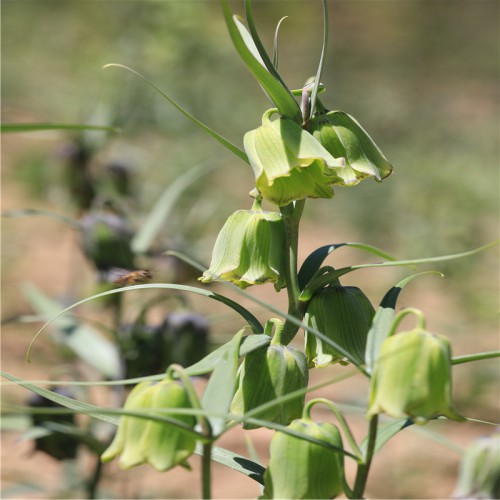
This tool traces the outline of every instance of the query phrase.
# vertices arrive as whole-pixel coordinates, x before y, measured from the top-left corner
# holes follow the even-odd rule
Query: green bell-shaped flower
[[[400,333],[386,338],[382,344],[371,381],[370,403],[367,417],[369,418],[379,413],[385,413],[394,418],[410,417],[417,423],[424,424],[430,419],[442,415],[459,422],[464,420],[453,407],[451,401],[451,354],[450,343],[446,337],[433,334],[420,328],[411,331]]]
[[[313,296],[308,305],[305,317],[307,325],[316,329],[338,344],[343,348],[360,364],[364,364],[364,359],[367,337],[375,311],[367,296],[358,287],[335,285],[321,290]],[[338,362],[345,363],[349,361],[344,354],[331,345],[325,342],[311,333],[306,331],[305,336],[305,348],[309,366],[323,367]]]
[[[352,186],[357,184],[362,180],[368,177],[374,177],[378,182],[391,174],[393,168],[368,134],[354,118],[342,111],[333,111],[327,112],[325,110],[316,114],[310,122],[310,129],[312,134],[333,156],[345,158],[345,167],[337,172],[341,180],[335,184],[347,186]]]
[[[285,117],[280,117],[271,122],[270,117],[277,110],[269,110],[263,115],[262,126],[245,134],[244,141],[244,147],[256,178],[256,187],[263,198],[279,206],[284,206],[295,200],[307,198],[330,198],[334,195],[331,185],[340,182],[337,172],[343,169],[344,160],[335,158],[309,133],[292,120]]]
[[[191,434],[172,424],[129,416],[122,416],[120,421],[118,430],[112,442],[102,455],[100,460],[107,462],[120,455],[119,464],[121,468],[126,469],[145,463],[149,463],[159,471],[165,471],[179,465],[189,468],[187,459],[194,451],[197,439]],[[132,390],[124,406],[124,410],[148,412],[153,415],[162,416],[169,416],[191,428],[195,427],[195,417],[191,415],[167,414],[160,410],[192,407],[187,390],[181,383],[170,378],[167,378],[160,382],[142,382]]]
[[[498,432],[494,435],[481,438],[476,440],[466,449],[461,461],[459,468],[459,477],[457,487],[452,498],[461,499],[496,499],[500,498],[500,433]]]
[[[241,288],[270,282],[274,283],[275,288],[279,290],[285,285],[284,270],[284,226],[281,214],[275,212],[263,211],[260,207],[260,201],[256,200],[252,210],[238,210],[229,217],[219,234],[214,247],[210,266],[200,279],[204,283],[209,283],[213,281],[227,281],[232,282]]]
[[[279,345],[279,335],[274,335],[272,343],[268,347],[256,350],[246,355],[238,373],[237,389],[231,405],[231,413],[235,415],[242,415],[262,405],[273,401],[296,390],[306,388],[308,383],[308,370],[306,356],[300,351],[291,347]],[[293,420],[301,416],[304,405],[305,393],[303,395],[280,403],[267,408],[252,416],[256,418],[287,425]],[[254,429],[261,426],[244,422],[243,429]]]
[[[342,493],[343,473],[343,458],[340,452],[286,433],[279,431],[272,438],[270,446],[270,461],[264,476],[264,495],[260,498],[271,499],[322,499],[333,498]],[[315,422],[309,418],[302,418],[293,421],[288,427],[288,429],[321,441],[342,449],[343,445],[340,433],[336,426],[330,423]]]

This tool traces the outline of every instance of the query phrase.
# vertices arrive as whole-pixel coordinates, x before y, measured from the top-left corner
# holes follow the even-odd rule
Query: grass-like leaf
[[[288,117],[301,124],[301,112],[298,104],[288,89],[284,87],[280,81],[268,71],[251,36],[237,16],[233,16],[229,8],[226,0],[221,0],[224,15],[231,39],[235,48],[247,67],[257,80],[272,101],[278,109],[280,114]]]
[[[273,49],[273,65],[276,69],[277,71],[278,67],[279,58],[278,39],[279,32],[282,22],[289,16],[283,16],[277,24],[275,31]]]
[[[73,304],[61,311],[44,325],[36,334],[29,345],[27,353],[27,361],[30,362],[30,354],[33,346],[36,340],[46,328],[60,316],[78,306],[90,301],[103,297],[132,290],[147,289],[168,289],[189,292],[204,296],[223,303],[241,315],[256,333],[263,333],[263,327],[254,315],[245,308],[239,304],[225,296],[203,289],[185,285],[169,284],[160,283],[162,284],[147,284],[124,287],[104,292],[88,297]]]
[[[229,409],[235,390],[236,377],[238,368],[239,356],[239,348],[244,330],[240,330],[227,345],[227,347],[222,357],[215,367],[203,394],[201,401],[202,408],[208,413],[215,411],[223,413],[228,413]],[[209,415],[208,419],[210,423],[211,430],[213,438],[219,435],[224,431],[226,421],[226,417],[210,417]]]
[[[226,139],[214,130],[196,118],[162,91],[162,90],[140,73],[124,65],[112,63],[103,66],[103,69],[114,67],[122,68],[132,73],[143,80],[190,120],[203,130],[214,138],[230,151],[243,160],[248,163],[248,159],[246,153]]]
[[[177,201],[187,188],[207,173],[221,165],[222,163],[218,162],[214,164],[204,164],[198,165],[190,169],[180,176],[167,187],[157,201],[148,215],[143,222],[140,228],[132,240],[131,245],[132,251],[136,254],[143,254],[150,248],[155,238],[164,226],[171,212]]]
[[[81,229],[81,224],[77,221],[67,216],[44,210],[29,208],[24,209],[20,209],[7,211],[1,213],[1,217],[13,218],[31,216],[39,216],[46,217],[63,222],[67,224],[76,229]]]
[[[119,132],[120,129],[110,126],[79,124],[65,124],[43,123],[2,123],[0,126],[0,133],[7,133],[34,132],[40,131],[61,130],[85,130],[98,131]]]

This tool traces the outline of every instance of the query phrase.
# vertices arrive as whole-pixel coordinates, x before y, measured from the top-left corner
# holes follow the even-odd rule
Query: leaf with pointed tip
[[[201,401],[202,408],[206,411],[209,416],[211,412],[229,413],[229,408],[234,395],[237,375],[239,356],[239,348],[244,330],[240,330],[228,344],[222,357],[215,367],[203,394]],[[227,417],[208,416],[212,433],[212,437],[218,437],[224,430]]]
[[[53,336],[55,342],[66,346],[91,367],[108,378],[119,378],[121,374],[121,363],[119,354],[114,344],[102,336],[95,330],[89,326],[81,323],[73,317],[64,316],[59,318],[54,322],[56,329]],[[60,304],[49,297],[32,284],[26,284],[23,288],[24,293],[33,308],[39,313],[49,318],[57,314],[61,308]]]
[[[280,28],[282,23],[288,16],[285,16],[281,18],[276,27],[274,38],[273,53],[273,61],[272,65],[276,68],[277,71],[278,65],[278,36]]]
[[[221,0],[224,15],[231,39],[235,48],[247,67],[257,80],[272,101],[278,109],[280,114],[288,117],[299,123],[302,121],[301,112],[298,104],[289,90],[274,76],[270,73],[261,57],[253,39],[237,16],[233,16],[227,4],[227,0]]]
[[[243,160],[248,163],[248,159],[246,153],[212,129],[196,118],[162,91],[154,84],[140,73],[124,65],[112,63],[103,66],[103,70],[110,67],[116,67],[124,69],[139,77],[155,90],[164,98],[190,120],[214,138],[230,151]]]
[[[323,263],[327,256],[335,250],[344,246],[360,249],[377,256],[381,257],[390,261],[395,261],[396,259],[382,250],[374,246],[366,244],[354,242],[345,242],[343,243],[326,245],[319,248],[314,251],[306,258],[301,267],[298,276],[300,289],[303,289],[316,272],[317,272]]]

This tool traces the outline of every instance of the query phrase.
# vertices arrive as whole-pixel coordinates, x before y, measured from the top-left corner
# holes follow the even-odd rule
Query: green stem
[[[424,330],[426,326],[424,314],[418,309],[409,307],[400,311],[396,316],[387,335],[389,337],[395,334],[397,328],[399,324],[406,316],[410,314],[414,314],[417,318],[417,327]]]
[[[99,456],[97,456],[93,473],[90,479],[87,484],[87,498],[91,500],[96,498],[97,492],[97,488],[101,478],[102,474],[103,467],[104,465]]]
[[[378,425],[378,415],[375,415],[370,421],[366,454],[364,460],[358,467],[353,493],[353,498],[358,499],[363,498],[363,494],[365,489],[371,464],[375,449]]]
[[[465,363],[475,361],[500,357],[500,351],[491,351],[489,352],[484,352],[465,355],[461,356],[457,356],[452,358],[452,365]]]
[[[300,293],[300,289],[298,281],[298,268],[297,264],[298,242],[298,234],[299,226],[305,203],[305,200],[298,200],[280,208],[284,223],[285,229],[285,277],[288,296],[288,315],[296,317],[300,322],[304,313],[304,305],[299,301]],[[299,326],[286,320],[281,337],[282,345],[288,345],[299,330]]]
[[[210,442],[203,445],[202,466],[202,499],[211,499],[211,457],[212,443]]]

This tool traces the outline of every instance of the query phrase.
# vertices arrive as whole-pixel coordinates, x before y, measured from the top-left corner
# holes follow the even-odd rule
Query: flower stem
[[[465,363],[475,361],[500,357],[500,351],[492,351],[488,352],[484,352],[452,357],[452,365]]]
[[[203,444],[202,467],[202,499],[211,499],[211,458],[212,442],[207,443]]]
[[[375,449],[378,425],[378,415],[375,415],[370,421],[366,454],[364,460],[358,467],[353,493],[353,498],[358,499],[363,498],[363,494],[365,489],[371,464]]]
[[[305,200],[299,200],[280,208],[285,228],[285,277],[288,296],[288,314],[301,320],[303,316],[303,304],[299,301],[300,291],[298,280],[297,251],[298,253],[298,234],[299,226],[305,203]],[[281,336],[282,345],[288,345],[299,330],[298,326],[286,320]]]

